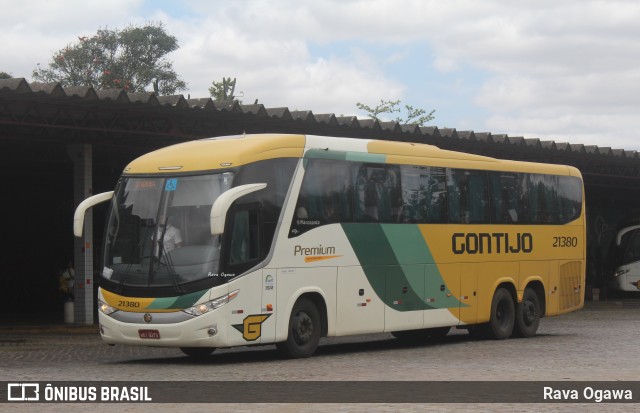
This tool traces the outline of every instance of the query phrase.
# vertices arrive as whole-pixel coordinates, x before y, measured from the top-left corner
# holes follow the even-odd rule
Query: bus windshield
[[[181,292],[180,285],[208,278],[219,284],[225,282],[224,277],[217,277],[220,257],[220,237],[210,235],[210,214],[213,203],[219,195],[231,187],[233,174],[226,172],[192,176],[166,177],[123,177],[114,196],[107,228],[102,277],[123,286],[138,287],[172,287]]]

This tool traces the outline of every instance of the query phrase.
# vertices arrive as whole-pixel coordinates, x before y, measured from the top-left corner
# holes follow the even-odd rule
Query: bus
[[[287,134],[256,134],[205,139],[178,144],[143,155],[126,166],[114,191],[91,196],[78,206],[74,218],[74,235],[81,236],[85,210],[101,202],[111,202],[105,232],[98,301],[100,335],[106,343],[180,348],[188,356],[203,357],[222,347],[275,344],[280,353],[291,358],[309,357],[315,352],[321,337],[389,332],[401,340],[419,341],[446,335],[451,327],[468,329],[471,333],[496,339],[535,336],[541,318],[577,310],[584,306],[585,266],[585,200],[580,171],[568,166],[510,161],[440,149],[432,145],[391,141]]]
[[[614,268],[608,281],[610,290],[622,292],[640,292],[640,225],[631,225],[623,228],[618,231],[611,249],[611,255]]]

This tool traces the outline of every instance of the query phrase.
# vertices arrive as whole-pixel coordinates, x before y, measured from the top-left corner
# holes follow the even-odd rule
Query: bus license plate
[[[152,329],[140,329],[139,332],[139,337],[142,339],[160,339],[160,334],[158,330]]]

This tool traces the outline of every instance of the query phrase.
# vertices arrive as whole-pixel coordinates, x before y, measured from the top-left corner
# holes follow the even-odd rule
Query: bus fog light
[[[208,335],[211,337],[215,336],[218,332],[217,326],[213,326],[207,330]]]

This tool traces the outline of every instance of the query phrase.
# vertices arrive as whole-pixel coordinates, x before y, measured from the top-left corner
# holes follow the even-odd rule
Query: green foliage
[[[236,78],[231,79],[230,77],[228,78],[223,77],[222,82],[212,81],[212,87],[209,88],[209,92],[214,100],[223,101],[230,101],[235,99],[234,93],[236,84]]]
[[[357,108],[366,112],[371,119],[381,120],[380,115],[388,115],[399,114],[405,116],[396,116],[394,120],[401,124],[416,124],[423,127],[425,123],[434,119],[435,110],[433,110],[428,113],[425,109],[417,108],[417,109],[410,105],[404,105],[404,108],[400,108],[401,100],[388,100],[386,101],[381,99],[379,105],[373,107],[360,103],[361,102],[356,103]]]
[[[5,72],[0,72],[0,79],[7,79],[12,78],[12,76]]]
[[[64,86],[90,86],[97,89],[114,88],[121,88],[127,91],[138,92],[146,91],[146,87],[152,87],[154,92],[161,95],[170,94],[186,89],[186,83],[174,72],[172,62],[165,57],[170,53],[178,49],[177,39],[166,32],[162,24],[149,23],[142,27],[130,26],[122,30],[99,29],[95,35],[78,37],[78,41],[54,53],[48,68],[37,67],[33,73],[34,79],[44,82],[59,82]]]

